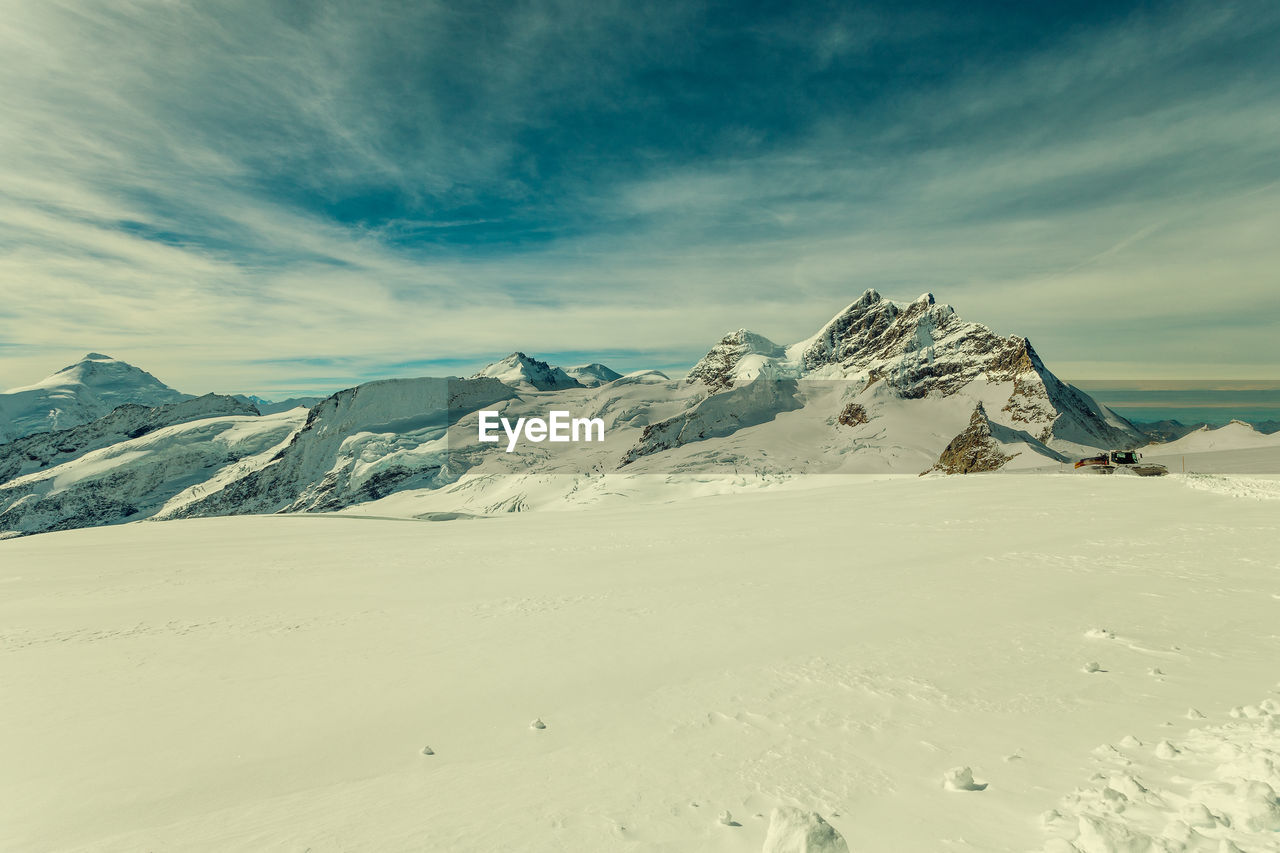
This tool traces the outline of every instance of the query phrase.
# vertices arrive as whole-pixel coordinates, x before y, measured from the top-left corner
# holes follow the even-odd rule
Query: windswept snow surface
[[[856,851],[992,851],[1277,850],[1275,803],[1280,657],[1280,516],[1274,503],[1189,488],[1183,479],[999,474],[968,477],[810,477],[799,486],[654,504],[623,500],[590,510],[439,523],[327,515],[213,518],[61,532],[0,543],[0,850],[761,851],[776,807],[818,814]],[[954,768],[969,768],[976,784],[951,790],[943,783]]]

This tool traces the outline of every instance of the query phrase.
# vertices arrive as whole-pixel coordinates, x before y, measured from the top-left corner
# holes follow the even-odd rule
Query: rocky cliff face
[[[975,407],[967,428],[951,440],[941,453],[936,464],[924,474],[936,471],[948,474],[967,474],[999,470],[1021,454],[1027,453],[1059,462],[1066,462],[1070,458],[1053,450],[1028,433],[992,421],[980,401]]]

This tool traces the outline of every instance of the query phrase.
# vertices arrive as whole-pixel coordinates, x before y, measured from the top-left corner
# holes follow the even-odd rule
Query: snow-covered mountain
[[[472,378],[493,378],[510,386],[526,390],[549,391],[584,387],[584,383],[580,382],[561,368],[533,358],[521,352],[516,352],[501,360],[490,364],[477,373]]]
[[[182,489],[146,486],[147,500],[126,500],[124,518],[163,518],[340,510],[360,504],[391,507],[387,514],[492,513],[587,504],[625,493],[645,477],[720,475],[783,478],[806,473],[922,473],[1058,467],[1068,456],[1147,443],[1131,425],[1081,391],[1055,378],[1024,337],[1001,337],[979,323],[966,322],[927,294],[912,302],[891,302],[870,289],[808,338],[785,347],[744,329],[726,335],[679,381],[649,370],[618,377],[602,365],[586,365],[580,376],[598,382],[591,387],[566,371],[518,352],[469,379],[402,379],[371,382],[340,392],[312,407],[290,436],[275,431],[242,453],[224,448],[196,451],[202,420],[180,428],[183,453],[169,449],[159,470],[149,444],[121,444],[63,459],[44,450],[0,490],[0,530],[23,532],[109,523],[113,483],[179,482]],[[480,408],[494,409],[513,422],[562,410],[605,423],[605,441],[589,443],[520,443],[512,449],[476,440]],[[30,466],[47,459],[50,466],[33,473]]]
[[[1209,451],[1236,450],[1270,447],[1280,447],[1280,433],[1265,433],[1258,430],[1252,425],[1238,420],[1233,420],[1227,424],[1216,428],[1205,425],[1171,442],[1152,444],[1148,449],[1149,453],[1164,455],[1187,453],[1199,453]]]
[[[596,387],[619,379],[623,375],[600,363],[589,363],[591,364],[579,365],[565,368],[564,372],[585,387]]]
[[[302,409],[271,416],[241,415],[211,417],[175,424],[92,451],[76,458],[0,484],[0,537],[67,529],[107,525],[148,518],[222,487],[223,483],[266,463],[300,427],[305,416]]]
[[[157,407],[146,407],[135,404],[126,404],[98,419],[82,425],[49,433],[36,433],[6,444],[0,444],[0,484],[43,469],[73,461],[92,451],[148,434],[159,429],[205,418],[236,415],[258,416],[259,412],[255,407],[232,397],[209,394],[201,397]]]
[[[1025,337],[1000,337],[984,325],[961,320],[950,306],[937,304],[930,293],[908,303],[888,300],[870,289],[808,338],[785,347],[743,328],[726,335],[692,369],[685,380],[709,393],[671,423],[651,426],[628,456],[629,460],[684,444],[721,436],[768,421],[791,408],[806,408],[825,397],[840,408],[829,412],[852,441],[895,442],[908,448],[927,449],[937,440],[917,433],[922,422],[951,430],[955,438],[970,428],[970,416],[980,406],[988,440],[1006,463],[1025,451],[1033,454],[1017,464],[1059,462],[1064,454],[1092,448],[1136,447],[1147,441],[1131,424],[1080,390],[1059,380],[1046,367]],[[779,384],[772,403],[757,389],[727,408],[721,397],[762,383]],[[851,407],[860,413],[856,419],[843,416]],[[932,452],[931,465],[949,440]]]
[[[84,424],[102,417],[121,405],[132,404],[151,407],[178,402],[190,397],[171,388],[149,373],[128,363],[97,353],[89,353],[83,359],[34,384],[11,389],[0,394],[0,442],[11,441],[33,433],[55,431]]]
[[[462,457],[451,455],[447,430],[457,416],[515,396],[512,387],[489,377],[470,380],[426,379],[397,379],[376,381],[339,392],[310,409],[300,430],[272,459],[190,502],[167,512],[165,517],[187,517],[287,511],[328,511],[385,496],[393,491],[414,488],[434,488],[457,479],[467,469]]]
[[[868,290],[809,338],[783,348],[760,335],[742,329],[725,336],[690,372],[688,379],[716,391],[755,378],[796,378],[860,382],[863,392],[882,381],[896,398],[910,400],[977,392],[975,385],[1009,386],[1007,396],[997,408],[999,421],[1028,432],[1042,442],[1058,441],[1087,446],[1129,446],[1143,442],[1143,436],[1128,422],[1080,390],[1059,380],[1048,370],[1025,337],[1000,337],[982,324],[960,320],[951,306],[936,303],[931,293],[908,303],[886,300],[876,290]]]

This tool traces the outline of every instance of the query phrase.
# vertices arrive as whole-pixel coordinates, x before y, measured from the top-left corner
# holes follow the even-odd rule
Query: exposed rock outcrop
[[[972,413],[968,427],[953,439],[941,453],[937,463],[925,473],[939,471],[948,474],[965,474],[999,470],[1024,451],[1018,450],[1008,454],[1005,449],[1011,446],[1025,447],[1049,461],[1066,462],[1068,457],[1050,448],[1029,434],[991,421],[980,401]]]
[[[860,404],[851,402],[844,407],[837,418],[837,422],[841,425],[851,427],[868,423],[870,419],[866,409]]]
[[[992,435],[992,425],[983,406],[979,403],[972,414],[968,428],[953,439],[943,451],[933,469],[948,474],[965,474],[998,470],[1018,454],[1005,455]]]

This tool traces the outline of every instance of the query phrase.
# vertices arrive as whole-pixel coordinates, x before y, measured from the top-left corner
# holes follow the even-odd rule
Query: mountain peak
[[[531,357],[520,351],[516,351],[499,361],[489,364],[471,378],[494,378],[510,386],[527,388],[540,391],[559,390],[585,386],[560,368]]]
[[[586,387],[595,387],[612,382],[623,376],[602,363],[594,362],[586,364],[565,368],[565,373]]]
[[[689,383],[701,381],[713,390],[718,390],[731,387],[738,380],[753,378],[752,372],[769,360],[785,357],[785,349],[762,335],[743,328],[725,335],[690,371],[686,378]]]
[[[130,403],[150,407],[179,402],[190,397],[166,385],[154,376],[138,367],[100,353],[90,352],[82,359],[31,385],[11,389],[0,394],[0,409],[8,416],[0,419],[0,438],[11,440],[34,433],[70,428],[100,418],[119,406]]]

